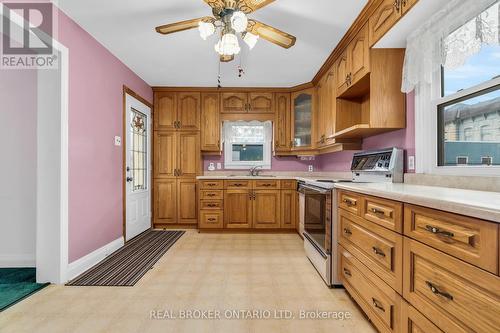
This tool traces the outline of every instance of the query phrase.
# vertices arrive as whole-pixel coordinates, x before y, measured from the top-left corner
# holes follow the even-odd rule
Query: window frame
[[[223,123],[224,153],[224,169],[248,169],[259,166],[265,170],[270,170],[272,166],[271,164],[272,146],[272,131],[273,125],[271,121],[267,121],[263,122],[259,121],[228,121]],[[245,144],[251,145],[260,144],[262,143],[233,142],[226,139],[227,138],[226,129],[235,125],[260,126],[264,126],[264,142],[262,142],[263,146],[263,161],[232,161],[232,154],[233,150],[231,146]]]

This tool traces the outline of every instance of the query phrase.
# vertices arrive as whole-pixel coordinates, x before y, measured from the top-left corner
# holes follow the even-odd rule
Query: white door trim
[[[46,34],[41,33],[38,37],[47,41],[51,41],[53,48],[60,52],[60,77],[61,81],[60,88],[60,119],[59,172],[59,186],[55,187],[52,191],[55,196],[59,198],[58,205],[59,209],[57,214],[59,219],[55,225],[57,225],[57,230],[50,230],[50,229],[54,229],[54,224],[46,226],[41,216],[38,206],[37,211],[36,228],[37,232],[36,241],[36,254],[37,282],[49,282],[59,284],[67,282],[68,260],[68,221],[69,217],[68,212],[68,193],[69,173],[68,168],[69,126],[68,122],[69,114],[69,102],[68,98],[69,90],[69,50],[61,43]],[[22,29],[24,26],[24,18],[12,11],[10,13],[10,21]],[[41,240],[39,230],[46,230],[47,227],[49,230]],[[4,16],[4,5],[0,3],[0,16]],[[40,194],[39,188],[37,190],[37,202]],[[51,195],[51,193],[44,193],[42,195]],[[39,168],[37,178],[38,179],[40,172]],[[56,248],[53,244],[57,244]]]

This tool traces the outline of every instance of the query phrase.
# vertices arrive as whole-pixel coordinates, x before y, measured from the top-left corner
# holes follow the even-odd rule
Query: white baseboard
[[[0,268],[10,268],[31,267],[35,267],[36,263],[35,254],[24,254],[20,255],[0,255]]]
[[[68,265],[67,276],[67,281],[71,280],[84,272],[97,264],[115,251],[122,247],[124,245],[124,241],[123,236],[113,241],[96,250],[85,256],[73,262]]]

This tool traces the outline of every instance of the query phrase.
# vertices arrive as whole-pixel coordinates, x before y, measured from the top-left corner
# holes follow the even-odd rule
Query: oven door
[[[316,249],[325,259],[331,254],[331,228],[331,209],[328,205],[331,200],[331,195],[332,191],[330,190],[313,187],[305,184],[301,184],[300,187],[301,192],[305,194],[304,230],[304,236]]]

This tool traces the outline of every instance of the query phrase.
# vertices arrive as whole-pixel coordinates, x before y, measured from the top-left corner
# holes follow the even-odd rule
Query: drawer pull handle
[[[267,187],[273,186],[271,185],[273,184],[265,183],[267,184],[262,184],[262,186]]]
[[[350,235],[352,235],[352,231],[350,229],[346,228],[343,229],[343,230],[345,234]]]
[[[432,293],[436,295],[441,296],[451,301],[452,299],[453,301],[453,296],[450,294],[439,290],[439,288],[432,283],[428,281],[426,281],[427,286],[428,286]]]
[[[374,307],[379,309],[384,312],[385,312],[385,310],[383,306],[381,305],[379,301],[372,297],[372,302]]]
[[[244,185],[240,183],[236,183],[234,184],[233,185],[233,186],[238,187],[240,187]]]
[[[212,193],[207,194],[208,197],[213,197],[217,195],[213,193]]]
[[[348,199],[343,199],[343,202],[349,206],[356,206],[356,202]]]
[[[210,184],[206,184],[211,187],[213,186],[216,186],[218,184],[212,183],[208,183]]]
[[[211,207],[218,207],[218,205],[216,204],[209,204],[206,206]]]
[[[384,252],[380,249],[374,246],[375,247],[372,247],[373,252],[377,255],[382,256],[380,257],[384,257],[386,256]]]
[[[208,218],[209,223],[210,222],[213,222],[217,220],[216,218]]]
[[[345,268],[343,270],[345,275],[351,277],[352,276],[351,271]]]
[[[384,216],[386,215],[384,211],[376,208],[372,208],[371,211],[375,214],[380,215],[384,215]]]
[[[434,234],[443,236],[451,238],[454,237],[454,233],[448,231],[442,230],[439,228],[434,226],[428,225],[425,226],[426,230]]]

